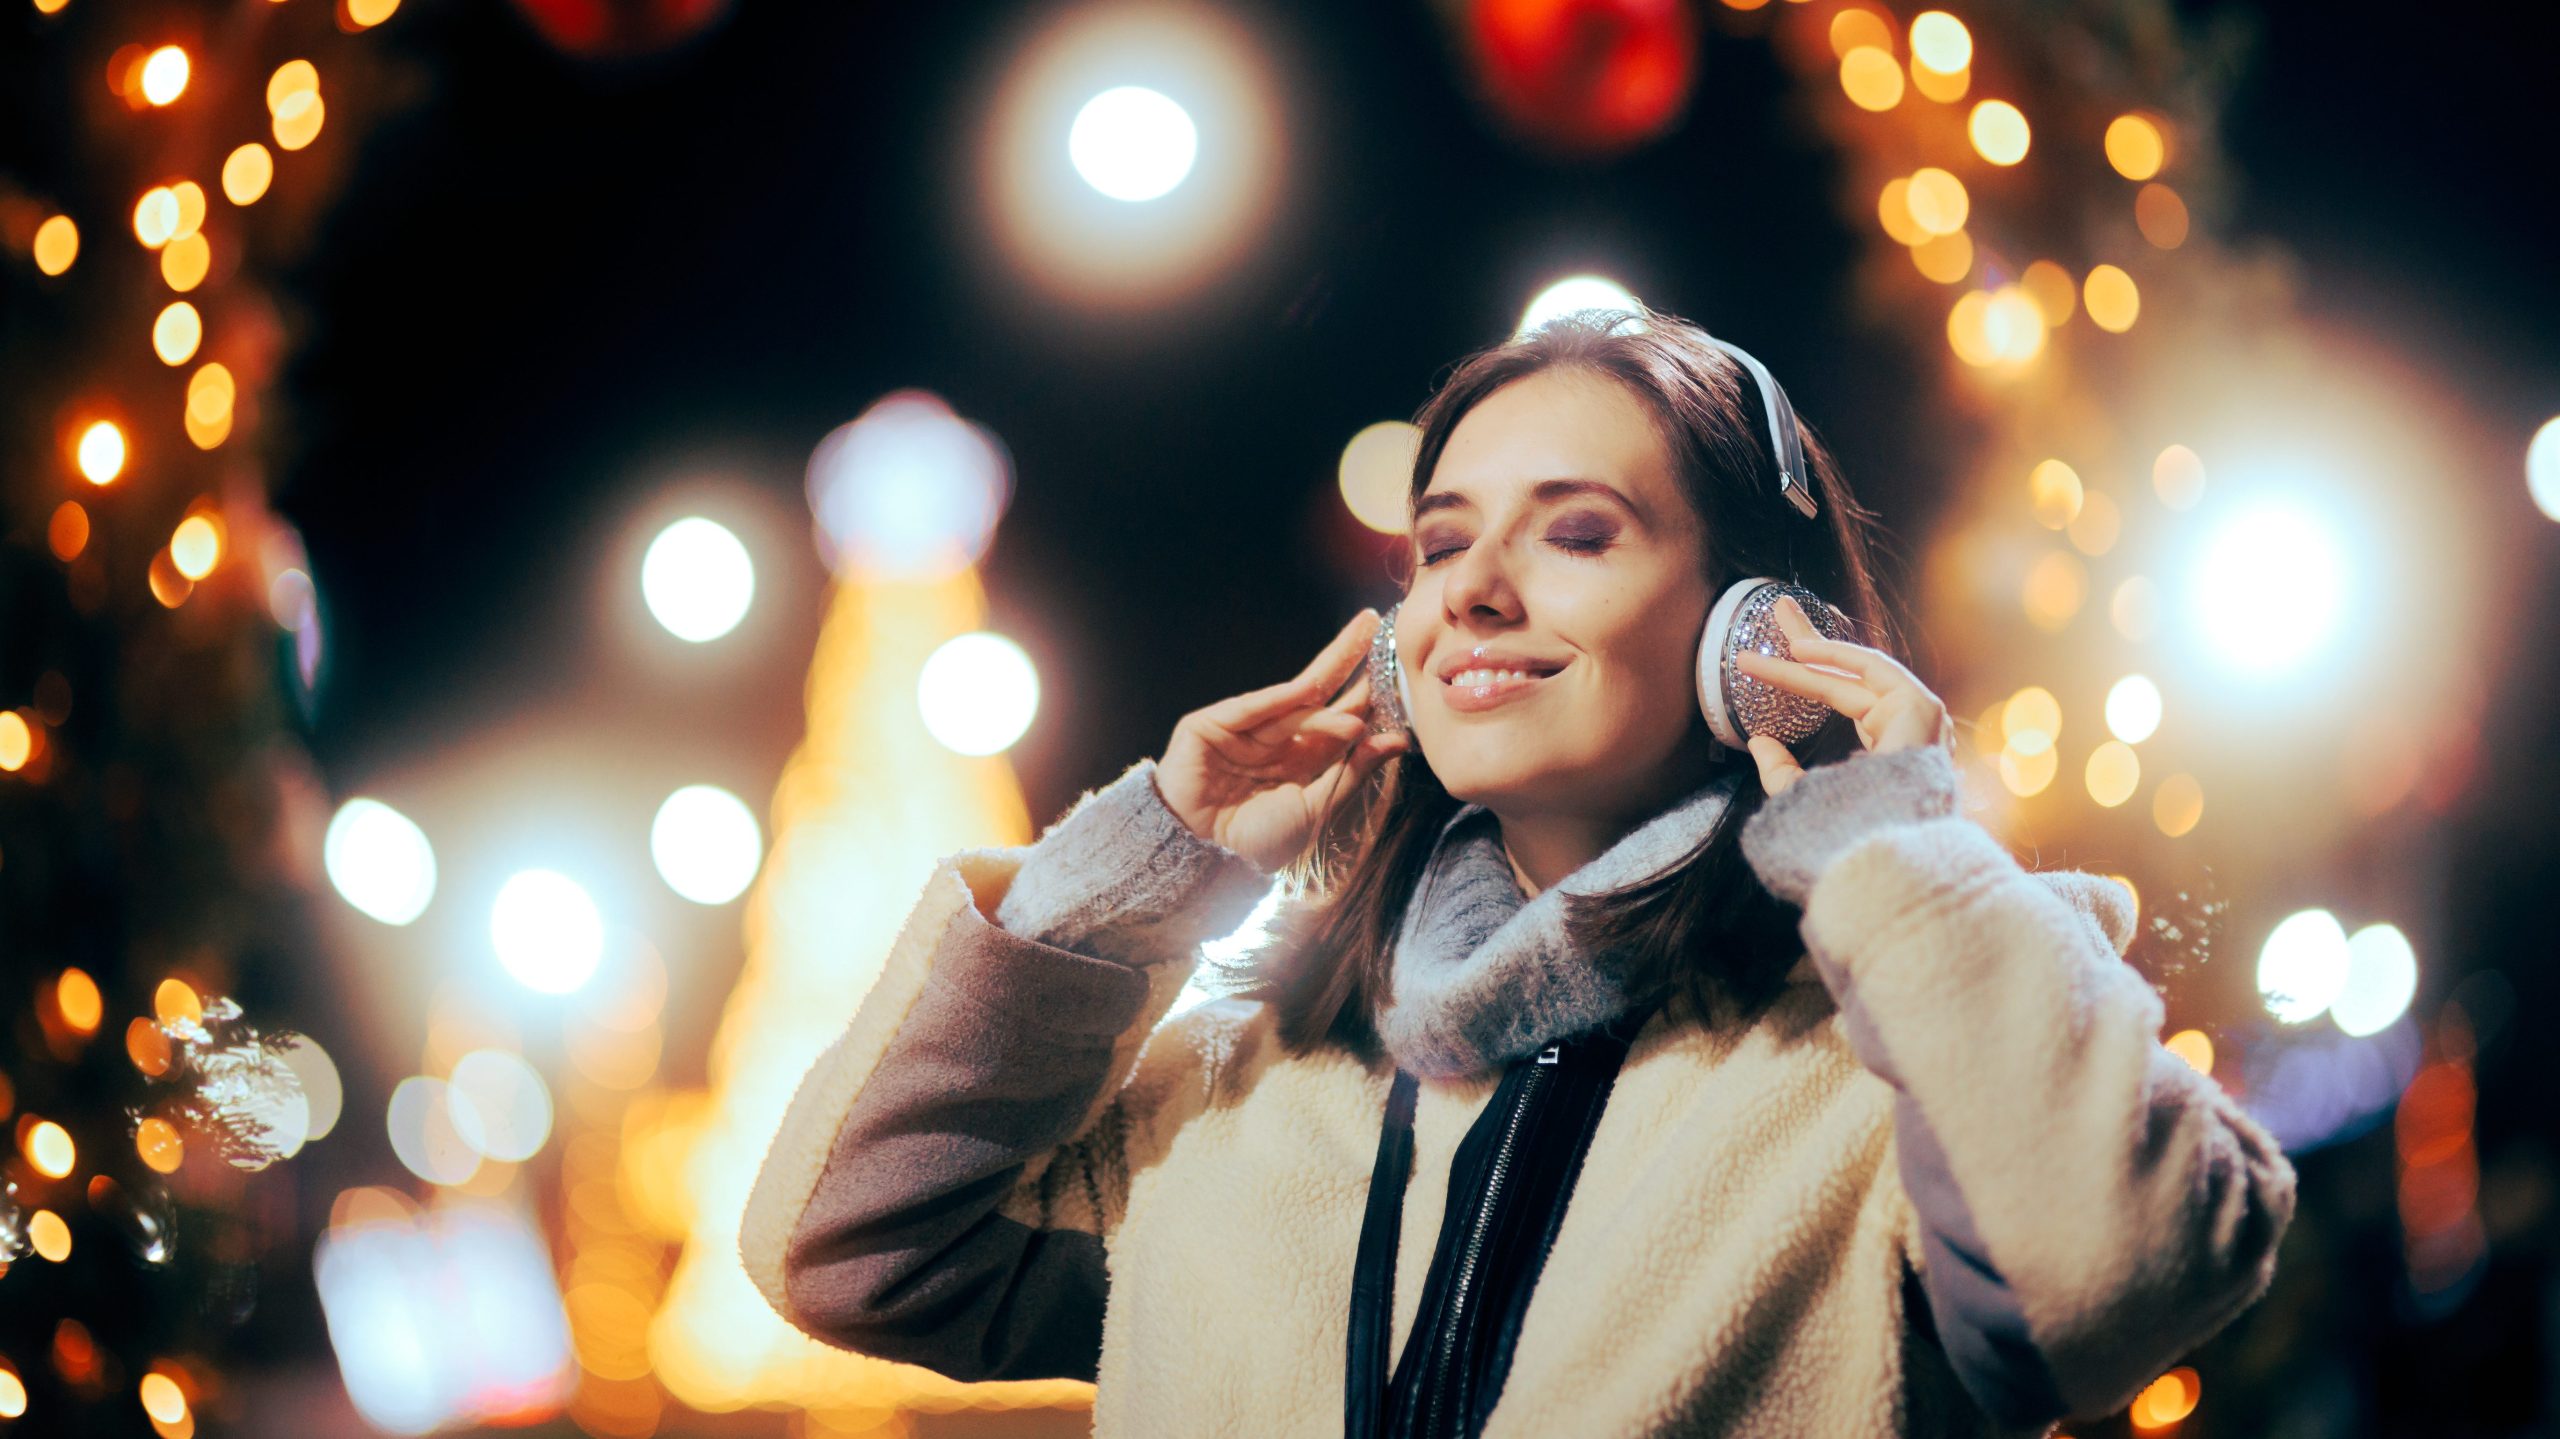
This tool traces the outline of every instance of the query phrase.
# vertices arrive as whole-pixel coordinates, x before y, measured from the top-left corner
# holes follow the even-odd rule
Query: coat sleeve
[[[803,1079],[751,1187],[739,1241],[746,1270],[769,1303],[793,1325],[835,1346],[933,1369],[955,1379],[1095,1378],[1106,1287],[1104,1241],[1117,1227],[1144,1118],[1132,1078],[1143,1066],[1185,1063],[1181,1045],[1148,1043],[1194,968],[1200,942],[1233,931],[1267,890],[1271,876],[1179,823],[1154,787],[1152,761],[1142,761],[1111,784],[1088,794],[1032,846],[963,852],[940,862],[855,1016]]]
[[[2100,874],[2025,871],[1987,830],[1957,812],[1955,769],[1944,748],[1863,754],[1812,770],[1745,822],[1743,851],[1772,892],[1805,908],[1800,931],[1860,1063],[1893,1086],[1899,1176],[1919,1220],[1911,1254],[1951,1366],[1992,1417],[2019,1426],[2109,1414],[2264,1294],[2295,1202],[2295,1173],[2273,1139],[2220,1088],[2158,1042],[2165,1009],[2149,983],[2122,959],[2136,928],[2130,893]]]

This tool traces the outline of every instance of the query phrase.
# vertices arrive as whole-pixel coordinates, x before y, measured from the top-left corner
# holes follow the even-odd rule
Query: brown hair
[[[1576,369],[1618,381],[1651,411],[1681,485],[1704,522],[1704,567],[1711,596],[1746,575],[1790,577],[1824,597],[1852,622],[1859,642],[1895,653],[1870,557],[1877,517],[1855,504],[1827,450],[1807,428],[1802,442],[1819,517],[1807,520],[1781,499],[1764,410],[1747,375],[1693,323],[1646,310],[1631,324],[1625,312],[1590,309],[1464,358],[1415,417],[1421,432],[1407,503],[1423,494],[1455,426],[1475,405],[1513,381],[1550,369]],[[1297,1055],[1330,1040],[1372,1060],[1378,1054],[1374,1017],[1389,999],[1396,931],[1440,832],[1459,807],[1417,749],[1388,760],[1321,824],[1308,850],[1287,870],[1287,888],[1317,898],[1288,910],[1271,943],[1241,963],[1225,991],[1273,1006],[1283,1047]],[[1766,891],[1739,851],[1739,828],[1766,798],[1752,757],[1727,751],[1726,769],[1739,771],[1725,816],[1700,846],[1647,881],[1603,894],[1566,896],[1564,927],[1577,951],[1625,954],[1636,993],[1668,995],[1675,1018],[1700,1021],[1755,1017],[1776,993],[1798,949],[1795,910]],[[1794,751],[1806,768],[1857,752],[1855,730],[1838,716]],[[1715,745],[1702,716],[1693,716],[1692,744]]]

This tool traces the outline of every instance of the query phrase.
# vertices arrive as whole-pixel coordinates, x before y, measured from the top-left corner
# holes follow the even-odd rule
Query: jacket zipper
[[[1523,1077],[1490,1168],[1482,1202],[1477,1206],[1453,1284],[1433,1373],[1424,1433],[1429,1437],[1442,1433],[1439,1422],[1443,1403],[1449,1395],[1463,1317],[1497,1199],[1507,1178],[1527,1108],[1555,1065],[1560,1062],[1561,1044],[1551,1045],[1537,1057],[1537,1065]]]

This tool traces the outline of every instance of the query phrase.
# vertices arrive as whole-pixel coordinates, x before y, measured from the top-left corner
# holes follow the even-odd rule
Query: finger
[[[1361,715],[1369,704],[1370,690],[1367,669],[1364,665],[1357,673],[1351,684],[1328,707],[1334,711],[1350,715]]]
[[[1198,716],[1221,731],[1233,734],[1249,733],[1273,721],[1306,708],[1323,704],[1329,687],[1303,676],[1222,700],[1200,710]]]
[[[1820,700],[1853,719],[1863,717],[1876,703],[1879,697],[1863,683],[1816,670],[1800,662],[1781,659],[1745,649],[1737,657],[1737,665],[1749,675],[1785,689]]]
[[[1868,679],[1897,678],[1917,685],[1917,678],[1895,658],[1874,648],[1824,636],[1812,623],[1792,596],[1783,596],[1773,610],[1792,655],[1799,660],[1820,662]]]
[[[1364,607],[1327,645],[1299,676],[1301,680],[1321,681],[1328,692],[1348,674],[1352,663],[1365,654],[1372,632],[1381,619],[1374,609]]]
[[[1235,696],[1202,709],[1201,715],[1220,727],[1232,733],[1245,733],[1300,708],[1324,704],[1346,676],[1351,661],[1364,654],[1368,639],[1379,619],[1373,609],[1364,608],[1327,646],[1308,667],[1292,679]]]
[[[1772,796],[1782,793],[1802,775],[1802,769],[1786,746],[1769,736],[1755,734],[1748,739],[1747,746],[1758,766],[1764,792]]]

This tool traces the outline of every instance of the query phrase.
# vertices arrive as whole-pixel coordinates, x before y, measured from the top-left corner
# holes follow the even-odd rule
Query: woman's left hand
[[[1821,636],[1792,597],[1781,597],[1773,612],[1796,660],[1782,659],[1745,649],[1735,658],[1739,668],[1756,679],[1823,702],[1851,719],[1866,750],[1886,752],[1951,742],[1952,723],[1944,703],[1896,659],[1876,649]],[[1788,748],[1773,737],[1754,734],[1747,743],[1758,764],[1765,792],[1774,797],[1802,778],[1804,771]]]

